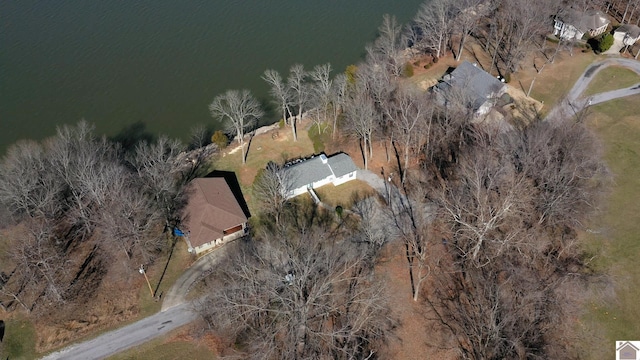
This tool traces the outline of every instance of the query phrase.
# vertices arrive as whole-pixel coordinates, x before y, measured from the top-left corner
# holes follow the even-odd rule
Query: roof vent
[[[323,164],[327,164],[328,162],[328,160],[325,154],[321,154],[320,157]]]

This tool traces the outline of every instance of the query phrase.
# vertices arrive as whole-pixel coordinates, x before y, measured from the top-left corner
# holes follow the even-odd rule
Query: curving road
[[[610,58],[590,65],[576,82],[563,101],[551,110],[547,116],[547,119],[553,119],[561,115],[574,115],[582,110],[589,105],[593,105],[622,97],[640,94],[640,82],[627,88],[610,91],[597,94],[590,97],[580,97],[584,92],[597,73],[610,66],[621,66],[629,69],[640,75],[640,61],[631,59],[615,58]]]
[[[226,255],[227,247],[223,246],[203,256],[184,272],[164,297],[162,308],[160,312],[131,324],[104,334],[91,340],[76,344],[55,352],[43,358],[43,360],[80,360],[103,359],[117,353],[141,344],[168,333],[197,319],[199,316],[190,303],[186,301],[186,295],[193,284],[204,274],[208,273]]]
[[[102,359],[127,349],[144,343],[156,337],[164,335],[174,330],[195,320],[198,316],[190,304],[184,303],[164,311],[113,331],[106,333],[91,340],[74,345],[53,353],[43,358],[47,360],[56,360],[60,359],[69,360],[77,360]]]

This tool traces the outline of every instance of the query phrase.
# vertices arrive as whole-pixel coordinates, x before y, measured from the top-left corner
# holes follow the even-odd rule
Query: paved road
[[[167,292],[163,297],[163,302],[161,311],[165,311],[186,301],[186,297],[191,287],[199,278],[213,269],[216,264],[227,255],[227,246],[221,246],[221,247],[205,255],[199,259],[183,273],[173,286]]]
[[[629,69],[640,75],[640,61],[631,59],[617,58],[610,58],[590,65],[576,82],[563,101],[548,113],[547,119],[553,119],[558,117],[558,115],[574,115],[589,105],[589,100],[591,100],[591,105],[615,99],[621,97],[640,94],[640,83],[634,85],[628,88],[611,91],[597,94],[589,98],[581,96],[584,92],[597,73],[603,69],[610,66],[621,66]]]
[[[198,316],[191,307],[190,303],[185,303],[185,297],[193,283],[203,274],[211,270],[225,254],[224,246],[200,259],[185,272],[165,295],[161,312],[119,329],[109,332],[89,341],[74,345],[51,354],[43,359],[50,360],[58,359],[75,360],[101,359],[140,344],[167,333],[179,327],[194,321]],[[625,59],[608,59],[589,66],[568,94],[567,99],[553,109],[547,117],[552,119],[556,114],[577,112],[588,105],[589,99],[580,97],[594,76],[602,69],[612,65],[624,66],[640,74],[640,61]],[[628,88],[601,93],[591,97],[591,105],[630,95],[640,94],[640,83]],[[388,189],[383,178],[367,170],[358,170],[357,178],[365,181],[371,186],[386,197]]]
[[[156,337],[166,334],[174,330],[195,320],[198,316],[196,312],[191,308],[190,304],[185,303],[171,308],[166,311],[158,313],[134,323],[110,332],[104,334],[91,340],[78,344],[69,347],[51,354],[42,360],[55,360],[59,359],[70,360],[81,360],[102,359],[119,352],[151,340]]]
[[[102,359],[127,349],[141,344],[168,333],[197,319],[198,315],[192,308],[185,298],[192,285],[204,274],[208,273],[226,254],[227,248],[223,246],[199,259],[180,277],[164,297],[162,310],[158,313],[121,328],[104,334],[94,339],[70,346],[47,356],[42,360],[81,360]]]

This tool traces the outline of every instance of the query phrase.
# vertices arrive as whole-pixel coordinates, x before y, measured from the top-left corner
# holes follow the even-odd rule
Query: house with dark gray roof
[[[445,75],[441,81],[433,88],[433,91],[440,102],[446,105],[450,104],[454,105],[463,106],[472,110],[477,115],[483,115],[489,112],[493,106],[496,99],[503,95],[506,90],[506,85],[499,80],[477,66],[466,61],[462,61],[457,68],[450,73]]]
[[[556,17],[554,21],[554,35],[566,40],[581,40],[586,33],[590,37],[595,37],[605,32],[610,22],[606,15],[600,11],[593,9],[582,12],[575,9],[569,9],[566,13]]]
[[[349,156],[344,153],[339,153],[329,157],[323,153],[316,156],[285,165],[286,176],[288,180],[287,187],[287,198],[293,198],[306,192],[310,189],[318,188],[330,184],[336,186],[355,179],[356,175],[357,167]]]

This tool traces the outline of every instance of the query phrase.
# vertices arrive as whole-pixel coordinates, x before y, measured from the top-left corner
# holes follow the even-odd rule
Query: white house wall
[[[355,171],[350,173],[349,173],[337,178],[333,181],[333,185],[337,186],[343,184],[356,178],[356,174]]]
[[[246,223],[242,224],[242,229],[230,234],[223,236],[223,237],[193,248],[196,254],[197,255],[201,254],[216,247],[223,245],[238,238],[242,237],[245,233]]]

